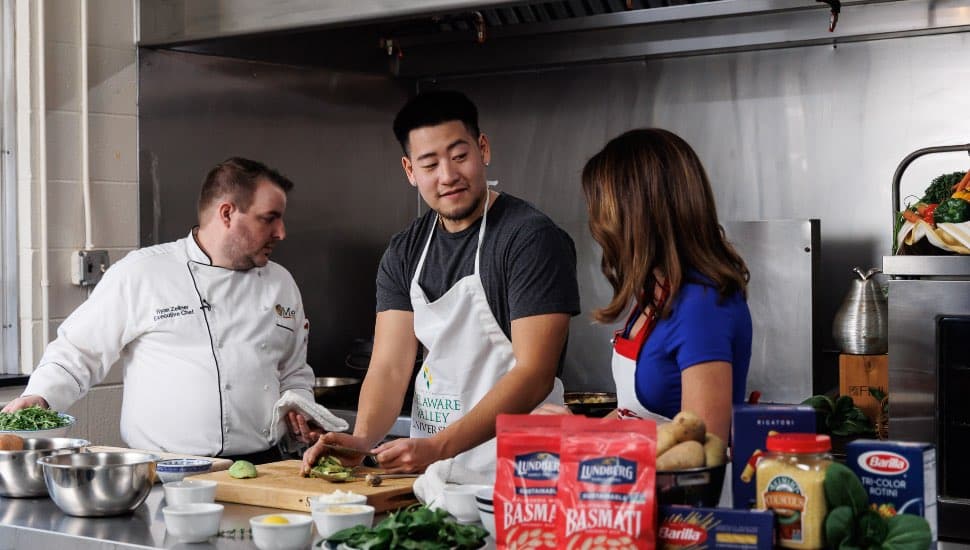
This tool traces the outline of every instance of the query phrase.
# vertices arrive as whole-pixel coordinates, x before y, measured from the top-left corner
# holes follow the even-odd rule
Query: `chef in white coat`
[[[261,163],[241,158],[230,158],[212,169],[203,183],[198,206],[199,224],[183,239],[133,251],[110,268],[88,298],[59,326],[57,338],[48,345],[22,396],[3,407],[6,413],[34,405],[65,412],[117,364],[123,369],[123,399],[120,423],[122,437],[131,448],[248,460],[258,463],[275,460],[281,456],[270,434],[274,405],[285,391],[295,391],[312,401],[313,371],[306,362],[308,327],[299,290],[288,270],[268,259],[276,246],[286,235],[283,218],[292,181]],[[297,412],[287,417],[293,433],[307,421],[297,422]]]
[[[495,417],[501,413],[526,413],[542,402],[562,403],[562,385],[557,376],[567,337],[569,318],[579,312],[575,249],[569,236],[530,204],[511,195],[490,190],[485,175],[492,154],[487,136],[479,131],[476,106],[460,92],[432,91],[413,97],[396,116],[393,129],[405,153],[401,161],[408,180],[430,209],[393,238],[381,261],[377,279],[377,310],[373,355],[362,387],[354,434],[328,433],[304,454],[305,471],[326,451],[325,442],[375,452],[383,469],[416,473],[436,461],[452,457],[467,470],[488,474],[495,466]],[[411,437],[378,445],[400,413],[410,380],[415,384],[411,414]],[[423,364],[415,374],[413,361],[420,344],[425,350]],[[344,456],[349,463],[360,459],[359,455]]]

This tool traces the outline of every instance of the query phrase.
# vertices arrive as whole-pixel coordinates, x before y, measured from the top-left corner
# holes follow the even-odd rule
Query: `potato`
[[[689,441],[695,441],[702,444],[705,442],[706,427],[704,421],[695,414],[689,411],[681,411],[674,417],[670,423],[673,427],[675,438],[678,443]]]
[[[702,444],[693,440],[679,443],[657,458],[656,467],[658,471],[672,471],[703,467],[705,459],[704,448]]]
[[[674,433],[674,427],[671,423],[668,423],[657,426],[657,444],[656,455],[659,456],[663,454],[677,443]]]
[[[703,446],[705,455],[705,465],[708,467],[719,466],[725,463],[726,459],[726,446],[723,440],[716,435],[708,432]]]
[[[0,435],[0,450],[5,451],[19,451],[24,449],[24,443],[22,438],[18,436],[10,434]]]

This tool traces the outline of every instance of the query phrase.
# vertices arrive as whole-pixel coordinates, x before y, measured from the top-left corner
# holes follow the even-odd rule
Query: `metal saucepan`
[[[316,377],[314,384],[314,396],[319,399],[321,397],[338,391],[350,389],[361,384],[361,379],[348,377]]]
[[[564,392],[564,402],[566,406],[572,413],[594,417],[602,417],[608,414],[613,410],[617,408],[617,399],[615,393],[605,392]]]

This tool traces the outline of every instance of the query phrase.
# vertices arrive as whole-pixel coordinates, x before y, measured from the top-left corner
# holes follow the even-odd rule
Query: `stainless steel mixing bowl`
[[[75,516],[105,516],[116,515],[132,511],[143,502],[151,490],[155,475],[156,455],[136,452],[98,452],[49,456],[40,459],[46,485],[51,498],[64,513]]]
[[[88,441],[82,439],[55,437],[24,438],[24,449],[17,451],[0,451],[0,496],[9,497],[35,497],[47,495],[47,490],[44,480],[42,468],[38,463],[38,459],[56,454],[76,453],[89,445]]]

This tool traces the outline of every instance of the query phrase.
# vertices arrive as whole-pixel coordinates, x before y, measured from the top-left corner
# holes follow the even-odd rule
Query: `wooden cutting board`
[[[231,465],[233,461],[228,459],[212,457],[207,457],[145,450],[104,446],[88,446],[89,452],[125,452],[129,451],[146,453],[158,456],[160,460],[177,459],[185,458],[192,459],[202,459],[212,461],[212,472],[227,470]],[[160,481],[156,478],[156,482]]]
[[[309,497],[341,490],[366,495],[368,504],[374,506],[377,513],[396,509],[417,502],[413,492],[414,478],[386,479],[379,487],[371,487],[364,482],[363,475],[369,472],[380,472],[376,469],[358,468],[362,475],[351,482],[336,483],[314,478],[305,478],[300,475],[301,460],[288,460],[257,465],[257,478],[234,479],[225,471],[212,472],[195,476],[194,479],[209,479],[217,482],[216,501],[229,502],[305,512],[310,512]]]

